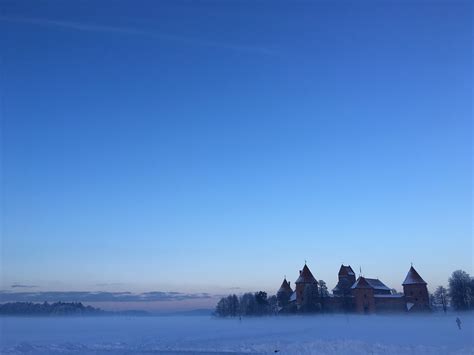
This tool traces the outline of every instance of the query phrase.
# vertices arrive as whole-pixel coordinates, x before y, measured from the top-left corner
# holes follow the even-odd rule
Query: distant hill
[[[60,302],[50,303],[46,302],[42,303],[20,302],[14,302],[10,303],[0,304],[0,315],[3,316],[105,316],[112,315],[135,316],[145,316],[150,314],[143,311],[128,311],[112,312],[106,311],[90,306],[83,305],[81,302]]]
[[[50,316],[55,315],[101,315],[106,313],[103,310],[89,306],[86,306],[79,302],[66,303],[62,302],[50,303],[46,302],[42,303],[20,302],[15,302],[11,303],[0,304],[0,315],[46,315]]]

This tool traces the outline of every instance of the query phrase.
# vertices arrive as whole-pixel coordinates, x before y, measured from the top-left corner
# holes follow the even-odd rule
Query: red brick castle
[[[307,265],[305,264],[295,283],[295,291],[291,288],[290,284],[285,278],[277,294],[279,305],[282,312],[301,311],[308,309],[314,310],[341,311],[350,311],[360,313],[371,313],[387,311],[398,311],[409,312],[430,310],[427,284],[413,267],[411,266],[403,283],[403,293],[395,293],[381,281],[377,279],[360,276],[356,279],[356,275],[351,266],[341,265],[338,275],[338,282],[331,294],[324,293],[319,284]]]

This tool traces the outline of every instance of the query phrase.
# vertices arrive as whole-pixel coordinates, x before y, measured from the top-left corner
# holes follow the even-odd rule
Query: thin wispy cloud
[[[253,46],[208,40],[179,35],[164,33],[152,30],[147,30],[130,27],[120,27],[65,21],[60,21],[44,19],[4,16],[0,16],[0,21],[4,21],[16,23],[21,23],[33,25],[54,27],[79,31],[92,32],[99,32],[120,34],[144,36],[161,40],[168,41],[177,42],[189,45],[211,47],[225,49],[235,51],[252,53],[264,55],[277,55],[277,51],[261,46]]]
[[[59,301],[68,302],[145,302],[168,301],[179,301],[201,299],[209,299],[215,297],[207,293],[190,293],[172,292],[156,291],[140,293],[124,292],[111,292],[71,291],[66,292],[56,291],[32,292],[22,292],[0,291],[0,302],[55,302]]]
[[[12,288],[35,288],[39,286],[34,285],[30,285],[24,284],[15,283],[10,286]]]

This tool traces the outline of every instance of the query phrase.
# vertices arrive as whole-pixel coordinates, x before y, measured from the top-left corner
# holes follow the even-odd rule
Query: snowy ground
[[[145,317],[49,318],[0,318],[0,354],[55,354],[59,353],[94,354],[177,354],[181,353],[194,354],[244,353],[261,354],[269,353],[298,354],[474,354],[474,314],[460,315],[464,328],[458,331],[455,321],[456,315],[435,314],[420,316],[407,315],[393,316],[355,316],[333,315],[306,317],[301,316],[242,319],[218,319],[200,316]]]

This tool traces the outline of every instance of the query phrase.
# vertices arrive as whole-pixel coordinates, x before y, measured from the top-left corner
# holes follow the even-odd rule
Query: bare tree
[[[446,314],[447,310],[448,300],[448,292],[446,288],[442,286],[438,286],[440,287],[437,287],[433,295],[436,303],[442,305],[443,310]]]

